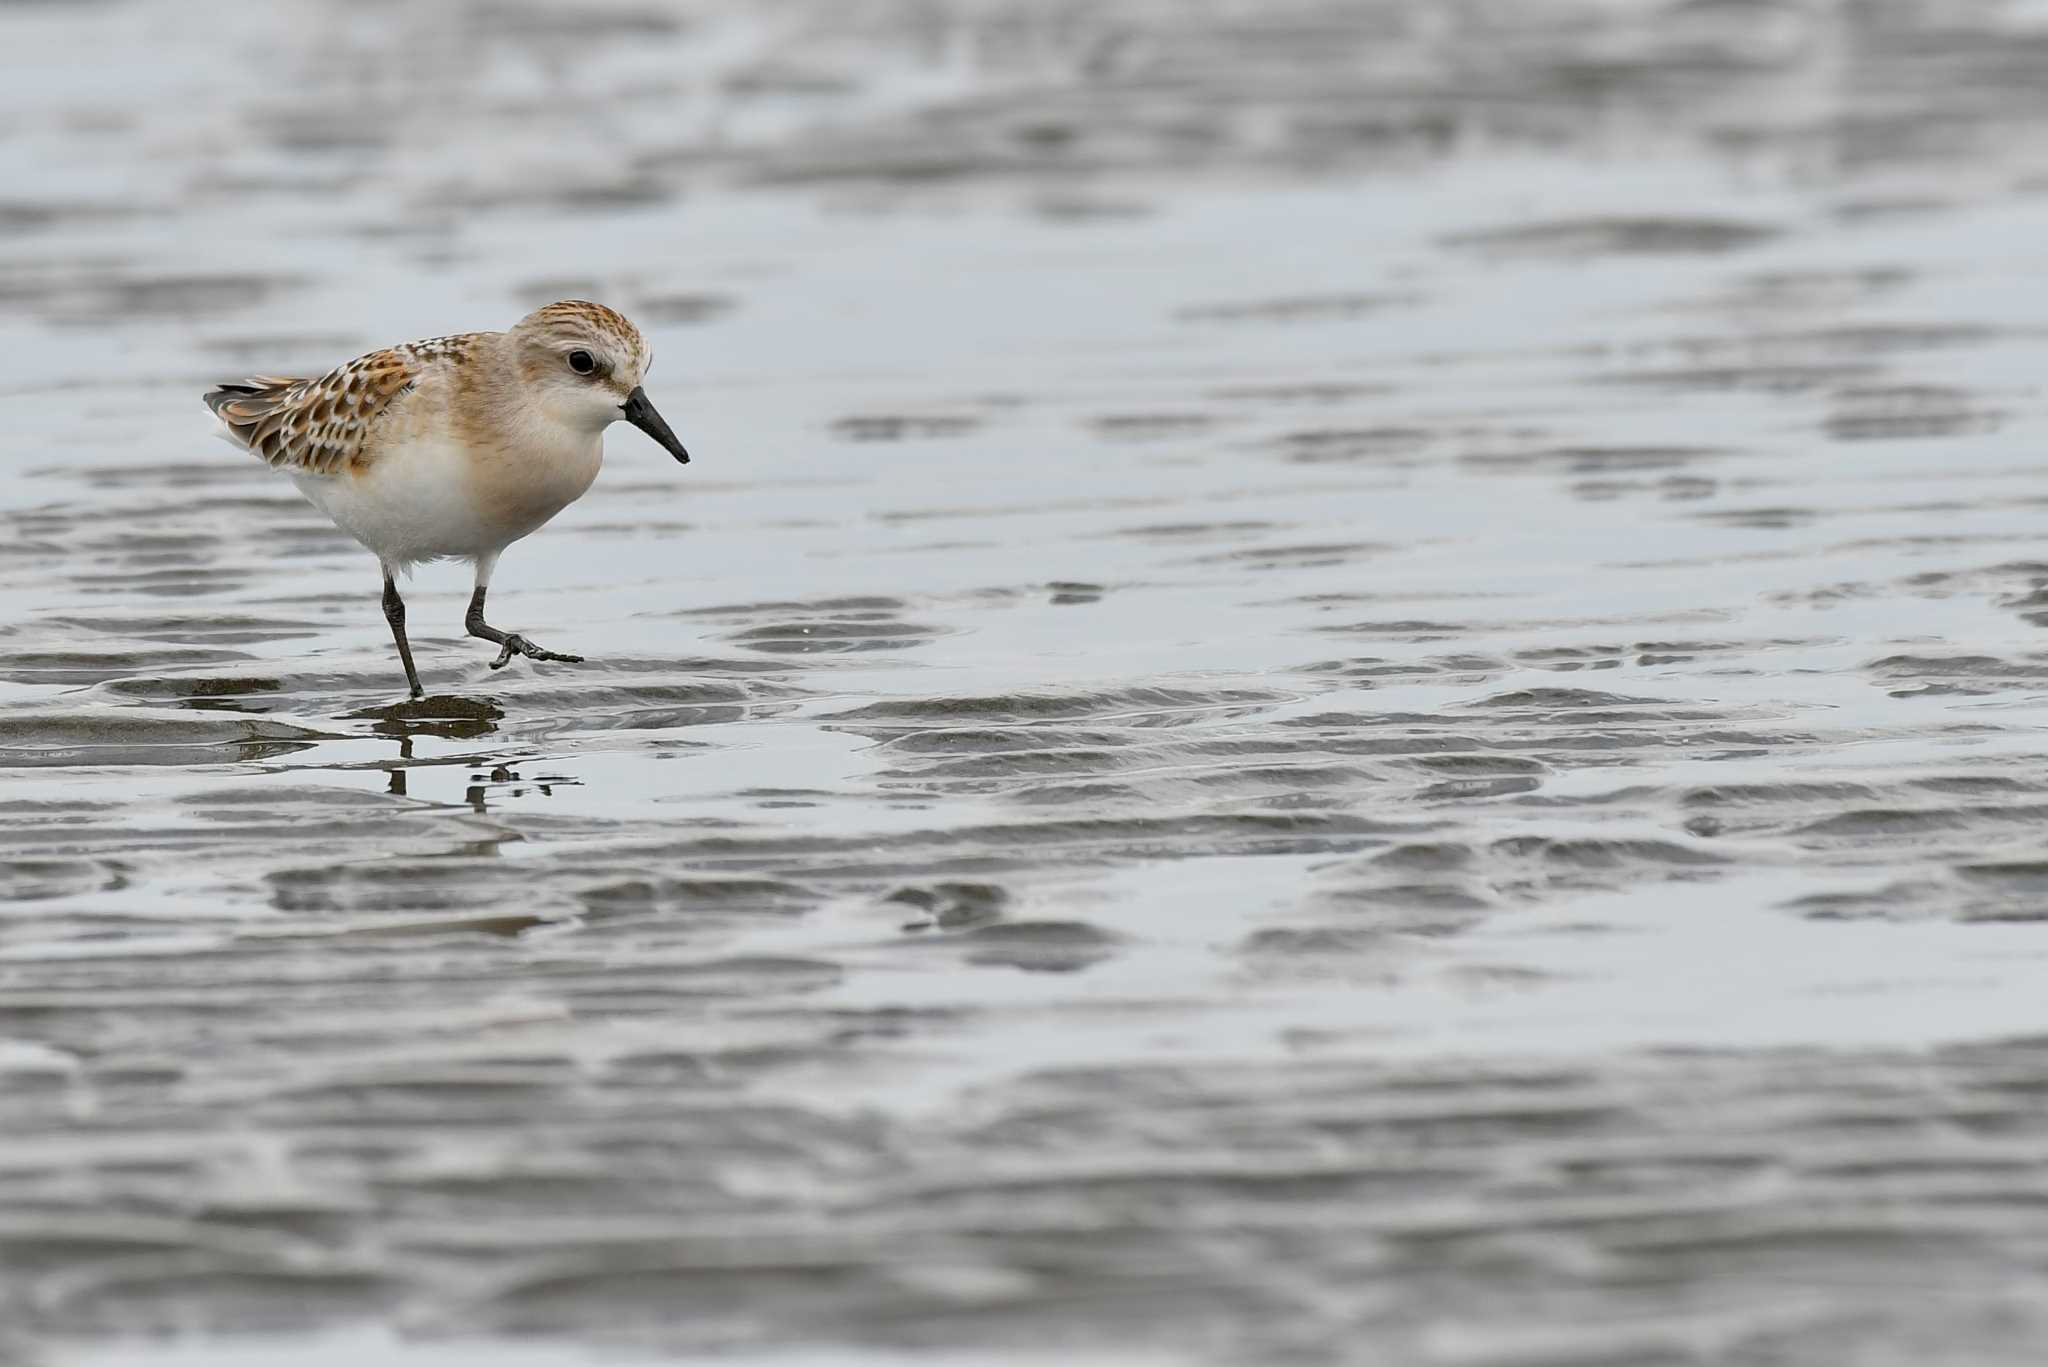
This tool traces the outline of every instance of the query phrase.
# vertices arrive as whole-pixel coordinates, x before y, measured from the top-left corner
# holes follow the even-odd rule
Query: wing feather
[[[389,348],[361,356],[316,378],[257,376],[216,386],[203,397],[233,440],[278,469],[327,476],[364,469],[377,458],[376,427],[397,400],[413,389],[432,364],[461,357],[476,334],[461,337],[441,338]]]

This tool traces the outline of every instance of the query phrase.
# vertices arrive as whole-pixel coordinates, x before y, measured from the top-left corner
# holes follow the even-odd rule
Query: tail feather
[[[220,383],[204,394],[203,399],[216,415],[227,419],[233,413],[246,413],[253,417],[257,412],[274,411],[289,395],[291,390],[304,382],[300,377],[254,376],[241,381]]]
[[[275,459],[266,447],[265,438],[282,425],[288,407],[305,381],[295,377],[255,376],[242,381],[220,383],[203,395],[203,400],[224,425],[228,436],[236,443],[256,452],[275,464]]]

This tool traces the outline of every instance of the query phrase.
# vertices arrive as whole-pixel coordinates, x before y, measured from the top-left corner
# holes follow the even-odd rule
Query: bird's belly
[[[485,455],[451,441],[414,440],[395,446],[364,470],[330,476],[294,475],[298,488],[342,529],[386,562],[399,565],[440,558],[474,558],[493,554],[539,527],[588,489],[601,462],[601,447],[544,458],[517,458],[495,452]]]
[[[294,480],[301,492],[347,533],[387,563],[401,565],[444,557],[471,557],[501,548],[505,541],[493,541],[487,521],[480,513],[466,481],[467,454],[451,444],[410,443],[388,452],[367,469],[328,476],[295,473]]]

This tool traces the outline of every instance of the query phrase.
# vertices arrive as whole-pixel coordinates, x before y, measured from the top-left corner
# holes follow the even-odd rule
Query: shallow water
[[[2048,7],[2011,3],[1029,3],[1013,0],[375,7],[335,4],[0,7],[0,333],[8,358],[0,548],[0,1362],[460,1361],[519,1336],[534,1361],[1087,1361],[1532,1364],[2032,1363],[2048,1326],[2047,1103],[2048,559],[2037,248],[2048,225]],[[492,596],[500,621],[591,663],[505,669],[460,633],[463,572],[430,566],[407,589],[430,704],[405,707],[368,560],[266,469],[210,439],[198,390],[226,374],[318,368],[385,341],[507,321],[562,294],[601,296],[646,324],[659,358],[648,387],[698,459],[687,470],[623,429],[593,494],[504,560]]]

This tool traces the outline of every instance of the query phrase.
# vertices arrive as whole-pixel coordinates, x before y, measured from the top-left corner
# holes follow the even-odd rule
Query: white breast
[[[467,470],[471,500],[496,550],[538,528],[587,491],[601,468],[603,431],[580,431],[550,426],[526,431],[527,441],[517,446],[494,445],[471,452]]]

